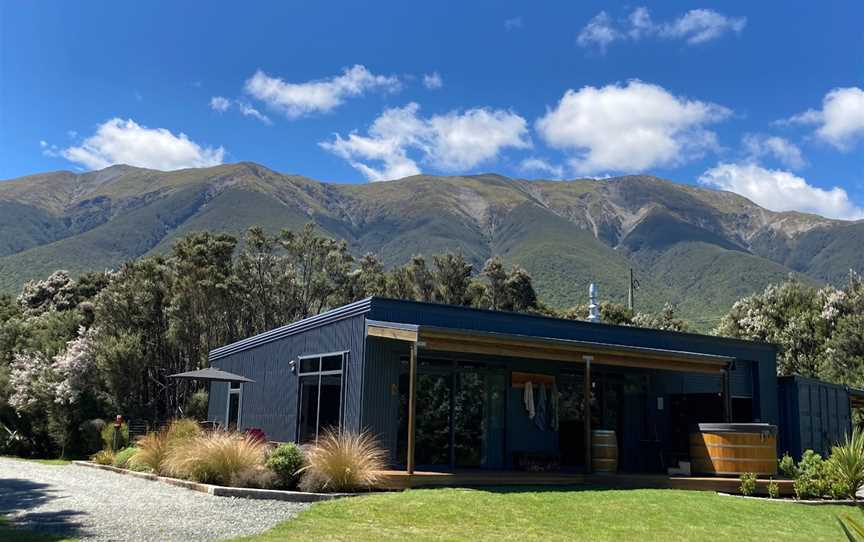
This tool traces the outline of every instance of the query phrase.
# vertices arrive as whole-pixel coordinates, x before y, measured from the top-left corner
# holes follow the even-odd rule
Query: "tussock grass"
[[[339,492],[360,490],[374,488],[381,478],[379,472],[387,466],[385,453],[369,433],[339,432],[328,430],[319,439],[317,443],[309,447],[305,452],[306,465],[297,472],[302,474],[300,488],[306,491],[318,491]]]
[[[263,465],[265,458],[266,444],[246,435],[221,431],[213,431],[178,443],[170,447],[164,461],[163,468],[168,475],[209,483],[224,485],[230,484],[232,478],[236,479],[241,472],[252,470]]]

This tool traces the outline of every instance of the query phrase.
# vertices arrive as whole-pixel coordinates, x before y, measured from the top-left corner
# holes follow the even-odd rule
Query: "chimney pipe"
[[[598,288],[595,283],[590,283],[589,290],[588,321],[594,323],[599,323],[600,321],[599,305],[597,301]]]

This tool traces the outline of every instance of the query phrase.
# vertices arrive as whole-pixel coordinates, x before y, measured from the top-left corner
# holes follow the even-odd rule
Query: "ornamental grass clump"
[[[378,445],[374,438],[368,433],[339,432],[328,430],[319,439],[317,443],[309,447],[305,452],[306,466],[300,469],[301,479],[300,488],[306,491],[342,492],[373,489],[380,480],[380,472],[386,467],[386,453]]]
[[[223,485],[228,484],[242,472],[263,466],[267,445],[249,436],[223,431],[213,431],[171,446],[165,459],[164,468],[169,475],[201,482]]]
[[[856,493],[864,484],[864,434],[856,426],[851,435],[847,434],[843,443],[833,447],[830,458],[833,474],[839,483],[852,499],[856,499]]]
[[[161,430],[148,433],[137,440],[136,445],[138,451],[129,459],[138,467],[159,474],[167,474],[164,462],[171,449],[184,443],[201,436],[203,432],[196,421],[189,419],[175,419],[167,427]]]

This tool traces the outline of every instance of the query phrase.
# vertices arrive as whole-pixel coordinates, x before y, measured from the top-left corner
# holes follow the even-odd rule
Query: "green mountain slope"
[[[633,267],[641,283],[637,309],[654,310],[668,300],[679,304],[685,316],[708,323],[724,312],[735,299],[761,289],[793,272],[815,282],[844,280],[850,268],[864,272],[864,222],[850,223],[806,214],[770,212],[737,195],[672,182],[648,176],[631,176],[605,180],[541,181],[515,180],[493,174],[449,177],[420,175],[392,182],[357,185],[322,183],[305,177],[278,173],[256,164],[240,163],[207,168],[162,172],[118,165],[90,173],[53,172],[0,182],[0,291],[15,292],[28,279],[43,277],[60,267],[76,272],[116,267],[129,258],[168,251],[177,238],[194,231],[211,230],[240,234],[251,225],[261,225],[272,232],[313,222],[328,234],[347,240],[354,254],[374,253],[389,266],[404,263],[413,255],[460,251],[479,268],[494,253],[529,270],[543,301],[560,308],[584,302],[589,282],[598,282],[603,299],[626,300],[628,270]]]

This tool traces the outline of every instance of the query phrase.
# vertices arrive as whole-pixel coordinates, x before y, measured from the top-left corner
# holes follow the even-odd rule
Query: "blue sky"
[[[285,2],[241,4],[213,2],[5,2],[0,5],[0,179],[59,169],[90,170],[121,162],[164,169],[250,160],[280,171],[328,181],[367,182],[418,173],[461,174],[491,171],[520,178],[571,178],[645,172],[678,181],[736,191],[773,210],[799,209],[842,218],[864,218],[864,6],[856,0],[829,2],[667,2],[648,5],[592,2],[493,2]]]

